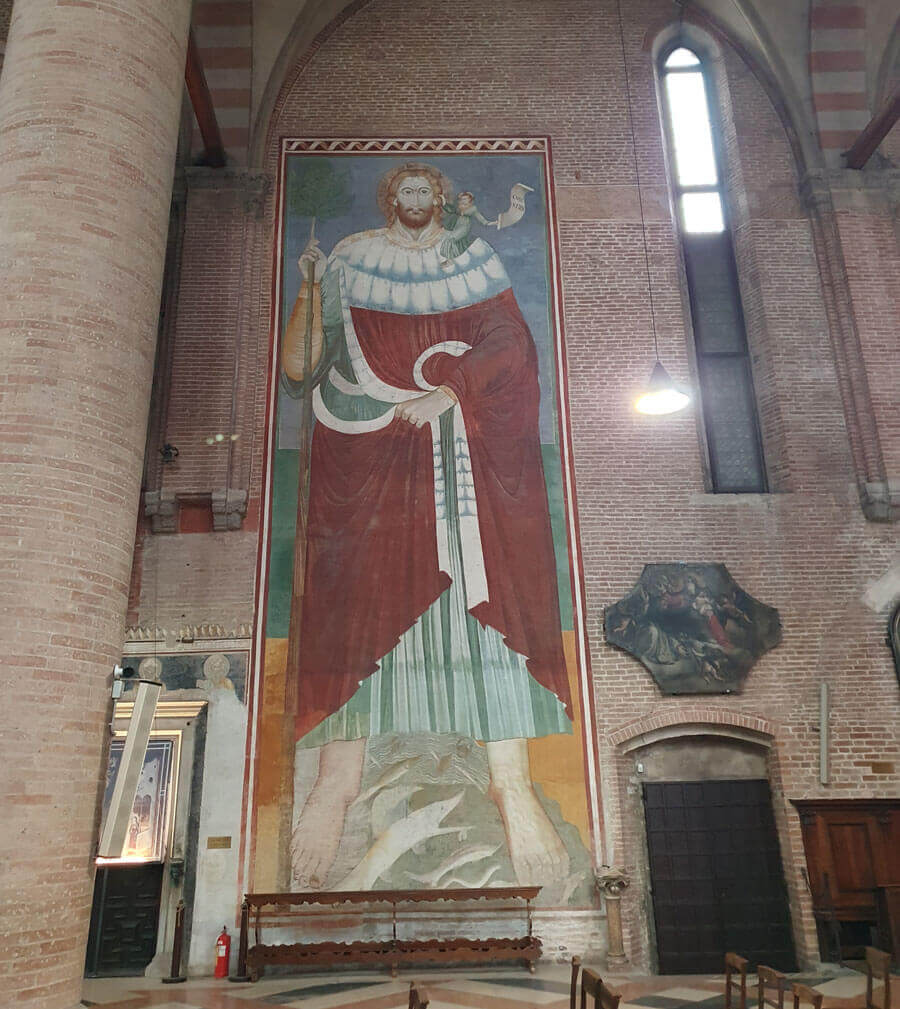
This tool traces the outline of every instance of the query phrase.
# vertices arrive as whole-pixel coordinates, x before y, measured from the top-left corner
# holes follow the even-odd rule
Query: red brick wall
[[[179,448],[179,459],[164,471],[163,487],[177,493],[194,493],[227,486],[231,448],[233,384],[240,334],[239,308],[236,299],[242,283],[244,225],[247,216],[240,199],[231,193],[195,185],[193,173],[189,169],[185,233],[181,252],[183,267],[179,285],[165,439]],[[206,439],[220,432],[228,440],[208,445]],[[197,175],[204,180],[208,175],[201,170]]]
[[[812,938],[798,821],[788,798],[896,795],[900,776],[898,688],[884,639],[885,616],[868,612],[858,600],[868,583],[882,574],[896,550],[896,528],[864,521],[858,500],[810,224],[797,194],[798,181],[785,130],[759,83],[734,54],[725,54],[719,88],[737,255],[773,494],[758,496],[716,496],[705,493],[703,453],[695,410],[669,419],[642,418],[630,410],[630,397],[648,375],[652,354],[640,227],[632,214],[634,180],[615,7],[611,0],[448,2],[424,0],[413,8],[403,0],[375,0],[326,33],[288,81],[271,123],[266,172],[275,177],[279,135],[383,136],[548,134],[552,141],[562,214],[560,236],[573,441],[606,821],[617,858],[632,872],[643,873],[639,822],[628,815],[629,764],[611,735],[628,723],[661,714],[674,723],[697,721],[697,699],[663,698],[643,667],[602,640],[602,609],[628,591],[647,561],[723,561],[744,588],[782,613],[785,642],[752,670],[742,695],[702,698],[703,718],[763,718],[770,724],[772,784],[802,953],[812,953]],[[650,56],[640,48],[649,26],[664,23],[672,8],[663,0],[623,4],[641,175],[650,208],[647,230],[662,357],[675,375],[688,376],[690,364],[676,235],[664,209],[664,164]],[[885,366],[895,309],[863,266],[889,254],[888,221],[877,216],[841,222],[853,285],[869,300],[867,361],[880,371],[874,394],[888,429],[897,421],[886,404],[897,401],[896,374]],[[247,417],[240,430],[252,498],[258,498],[262,448],[273,204],[254,242],[245,296],[256,315],[253,339],[260,355],[241,380],[239,395]],[[217,238],[212,205],[196,221],[201,240],[184,268],[224,318],[237,303],[231,231]],[[823,679],[833,691],[831,786],[818,785],[818,688]],[[214,579],[172,590],[197,619],[214,619],[220,584]],[[631,956],[646,963],[646,928],[638,886],[622,901]],[[246,588],[253,582],[248,551],[231,555],[231,574]],[[185,342],[180,369],[209,360]],[[894,761],[893,775],[873,775],[871,760]],[[219,549],[220,543],[194,536],[198,551]],[[225,611],[250,602],[221,597]],[[185,414],[184,443],[197,435]]]
[[[856,194],[839,194],[837,220],[854,307],[862,354],[867,374],[873,412],[877,425],[887,476],[900,480],[900,397],[897,386],[898,318],[900,314],[900,250],[897,227],[884,196],[873,192],[862,198]]]

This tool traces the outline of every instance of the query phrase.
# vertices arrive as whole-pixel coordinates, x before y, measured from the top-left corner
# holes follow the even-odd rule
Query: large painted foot
[[[342,836],[347,804],[336,803],[333,798],[322,794],[323,789],[315,788],[308,798],[292,836],[291,845],[292,875],[298,890],[319,890],[324,888],[329,871],[336,858]]]
[[[320,749],[318,776],[303,808],[291,839],[292,878],[300,890],[320,890],[325,887],[328,874],[336,858],[342,837],[347,810],[360,791],[365,745],[365,739],[348,741],[332,741]]]
[[[566,876],[570,859],[563,843],[530,784],[517,783],[506,787],[491,785],[490,795],[497,804],[504,823],[511,860],[520,885],[545,885]]]

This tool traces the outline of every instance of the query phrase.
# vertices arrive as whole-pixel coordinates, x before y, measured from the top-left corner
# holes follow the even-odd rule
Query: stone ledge
[[[248,491],[236,488],[220,488],[215,490],[195,493],[180,493],[164,490],[146,491],[144,495],[144,516],[150,520],[150,530],[154,533],[168,533],[208,531],[219,532],[240,530],[247,512],[248,502]],[[187,504],[194,506],[208,502],[211,515],[209,522],[211,529],[182,529],[180,521],[183,507]]]

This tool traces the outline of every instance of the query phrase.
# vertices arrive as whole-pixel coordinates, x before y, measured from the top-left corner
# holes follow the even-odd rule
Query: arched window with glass
[[[734,249],[723,190],[723,173],[716,143],[716,125],[712,115],[708,80],[701,58],[691,49],[680,43],[663,51],[659,63],[664,121],[670,155],[670,169],[688,287],[712,491],[722,493],[757,493],[767,491],[766,475]]]

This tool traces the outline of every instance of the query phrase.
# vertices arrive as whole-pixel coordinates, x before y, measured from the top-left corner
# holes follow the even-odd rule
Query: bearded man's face
[[[433,187],[427,178],[419,176],[410,176],[402,180],[397,191],[395,206],[398,219],[405,226],[412,229],[420,229],[424,227],[432,220],[435,210],[435,195]]]

